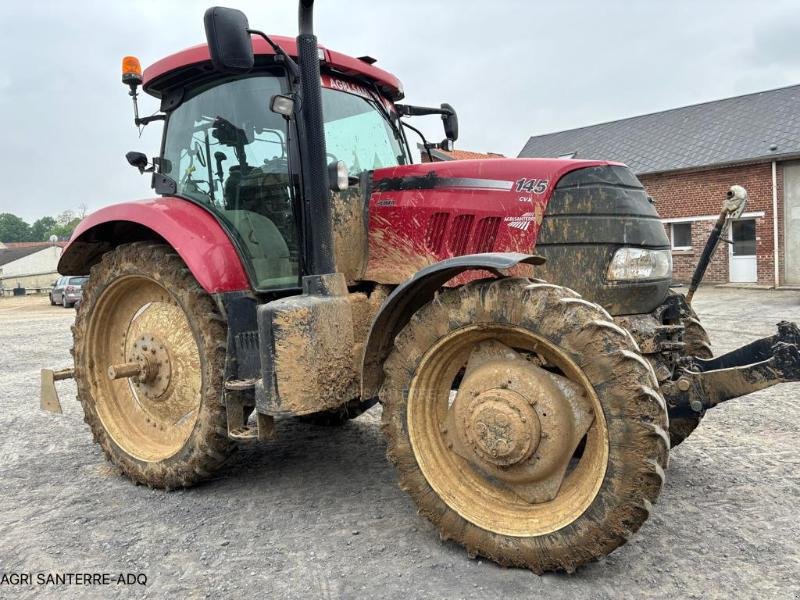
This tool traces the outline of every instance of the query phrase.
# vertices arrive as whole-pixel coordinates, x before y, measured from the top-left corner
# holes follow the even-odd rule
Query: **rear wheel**
[[[226,434],[226,412],[220,401],[225,353],[226,327],[214,304],[171,248],[158,244],[138,243],[117,247],[92,269],[74,325],[74,354],[77,385],[86,420],[108,459],[133,481],[165,488],[188,486],[212,474],[221,465],[233,448]]]
[[[604,310],[562,287],[520,279],[501,279],[473,283],[458,289],[444,291],[416,313],[395,340],[395,348],[384,366],[386,377],[381,391],[384,430],[388,439],[388,456],[399,469],[400,486],[412,496],[422,513],[436,525],[443,539],[452,539],[464,545],[470,555],[482,555],[504,565],[527,567],[537,572],[574,569],[611,552],[633,534],[646,519],[662,485],[668,456],[667,414],[651,367],[640,355],[630,335],[616,325]]]

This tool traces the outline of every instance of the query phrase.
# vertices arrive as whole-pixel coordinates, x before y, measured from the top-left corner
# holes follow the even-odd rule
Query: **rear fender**
[[[247,290],[251,288],[243,262],[228,234],[209,211],[189,201],[174,197],[166,197],[151,200],[122,203],[103,208],[87,216],[75,230],[59,261],[58,270],[62,275],[87,275],[91,267],[102,259],[102,255],[120,245],[136,241],[155,240],[168,244],[178,253],[201,286],[210,294]]]
[[[544,259],[538,256],[519,253],[486,253],[460,256],[433,264],[419,271],[410,279],[396,288],[383,304],[372,324],[365,347],[362,369],[362,399],[371,399],[377,395],[383,380],[383,363],[389,356],[396,336],[408,322],[413,314],[434,297],[436,291],[442,287],[449,281],[466,271],[475,270],[489,271],[497,274],[521,264],[539,265],[544,263]]]

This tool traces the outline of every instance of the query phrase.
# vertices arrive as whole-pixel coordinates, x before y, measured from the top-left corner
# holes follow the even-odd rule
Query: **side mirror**
[[[250,71],[254,65],[254,56],[247,17],[239,10],[221,7],[211,7],[204,13],[204,23],[207,41],[214,68],[224,74],[241,74]]]
[[[129,151],[125,156],[127,161],[130,165],[135,167],[139,169],[140,173],[144,173],[146,166],[147,168],[148,161],[147,157],[144,153],[133,151]]]
[[[451,105],[444,103],[446,104],[441,104],[441,109],[446,112],[442,116],[446,138],[454,142],[458,139],[459,130],[458,129],[458,118],[455,110]]]

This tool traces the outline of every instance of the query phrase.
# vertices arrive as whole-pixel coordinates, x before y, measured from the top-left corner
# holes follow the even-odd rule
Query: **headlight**
[[[657,250],[626,247],[616,251],[607,271],[607,280],[612,281],[635,281],[670,278],[672,271],[672,264],[671,249]]]

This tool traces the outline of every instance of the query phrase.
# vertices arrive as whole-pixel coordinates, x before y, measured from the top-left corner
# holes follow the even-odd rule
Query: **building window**
[[[692,249],[691,234],[691,222],[683,222],[679,223],[671,223],[671,245],[674,250],[688,250]]]

